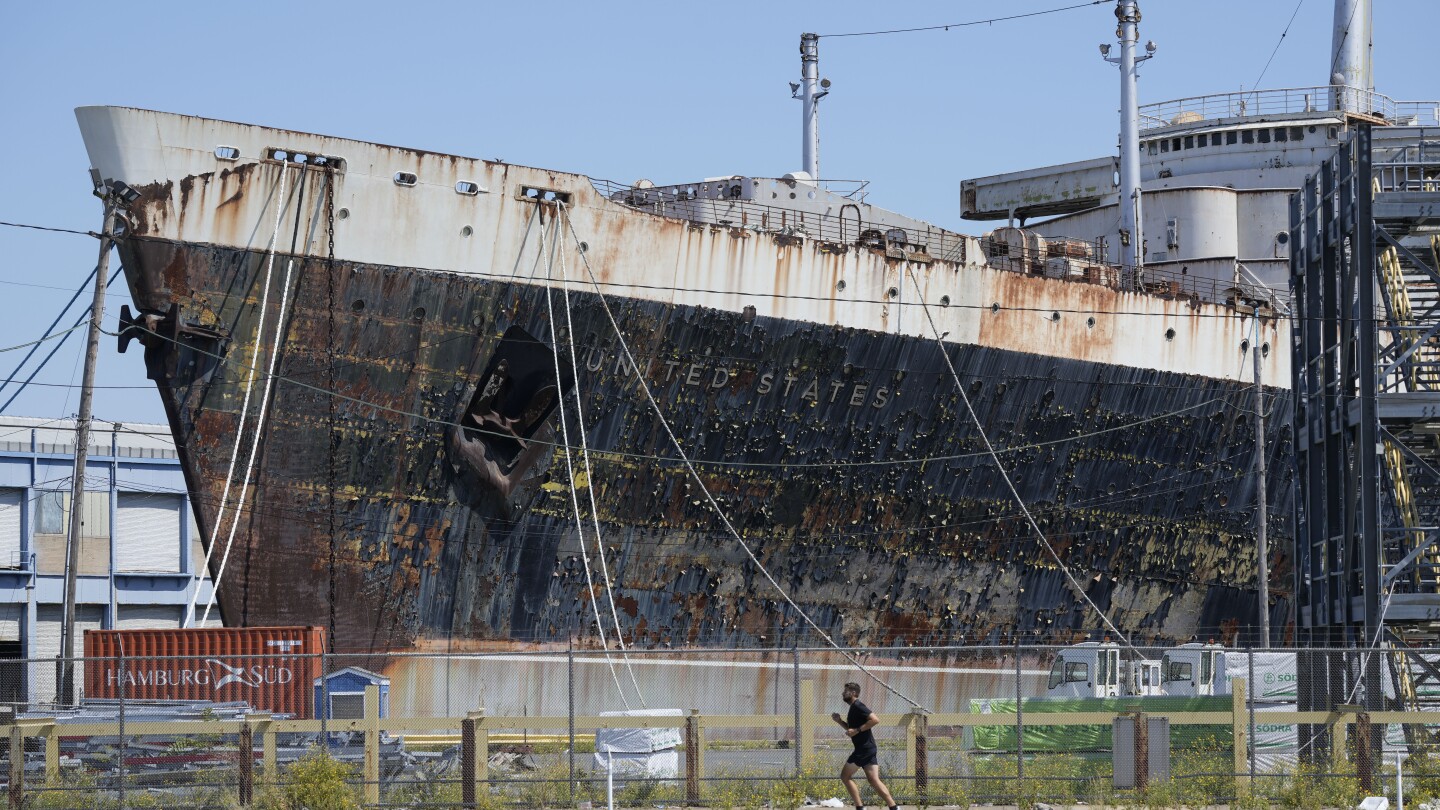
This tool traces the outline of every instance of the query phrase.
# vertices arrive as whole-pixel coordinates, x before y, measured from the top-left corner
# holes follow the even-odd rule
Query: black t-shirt
[[[870,717],[872,713],[871,709],[858,699],[850,704],[845,726],[850,729],[860,728]],[[872,731],[868,729],[855,734],[851,739],[856,750],[874,748],[876,745]]]

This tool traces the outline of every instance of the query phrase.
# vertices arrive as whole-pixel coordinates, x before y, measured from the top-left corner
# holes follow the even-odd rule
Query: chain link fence
[[[900,804],[923,806],[1143,801],[1161,806],[1249,803],[1298,807],[1353,806],[1364,795],[1407,796],[1414,804],[1439,796],[1440,650],[1239,650],[1196,644],[1161,649],[1090,643],[1064,647],[669,650],[526,649],[458,654],[146,656],[76,659],[72,699],[56,659],[7,662],[0,672],[13,703],[0,708],[0,766],[9,807],[318,807],[324,795],[374,807],[572,807],[623,806],[792,807],[833,799],[850,804],[837,775],[854,747],[831,713],[846,714],[842,688],[853,681],[876,716],[879,774]],[[860,776],[865,801],[881,803]]]

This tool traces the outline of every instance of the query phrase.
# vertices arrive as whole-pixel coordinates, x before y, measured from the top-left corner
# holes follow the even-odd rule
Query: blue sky
[[[773,175],[799,168],[800,103],[789,98],[788,82],[799,78],[798,37],[804,30],[823,34],[951,23],[1068,5],[1066,0],[955,2],[500,3],[108,2],[12,2],[0,11],[0,128],[0,220],[91,230],[99,226],[99,202],[89,195],[88,163],[71,110],[88,103],[125,105],[270,125],[573,171],[624,182],[643,177],[662,183],[731,174]],[[835,83],[821,107],[821,174],[871,181],[871,202],[969,233],[984,229],[958,218],[958,184],[963,178],[1114,153],[1118,73],[1099,58],[1097,44],[1114,39],[1113,3],[1016,21],[936,32],[820,40],[821,74]],[[1141,38],[1156,40],[1160,52],[1141,70],[1141,103],[1253,87],[1296,6],[1295,0],[1142,0]],[[0,292],[9,304],[0,325],[0,347],[38,338],[95,263],[95,242],[88,238],[0,227]],[[1432,0],[1375,0],[1375,88],[1399,100],[1440,98],[1440,82],[1433,80],[1433,34],[1440,9]],[[1325,83],[1333,6],[1325,0],[1306,0],[1260,86],[1299,87]],[[96,418],[132,422],[165,420],[158,397],[145,379],[138,348],[122,356],[104,339],[98,381],[96,396]],[[62,349],[5,413],[58,418],[76,412],[83,341],[78,333]],[[105,313],[110,328],[126,296],[118,284]],[[0,377],[7,377],[24,351],[0,353]]]

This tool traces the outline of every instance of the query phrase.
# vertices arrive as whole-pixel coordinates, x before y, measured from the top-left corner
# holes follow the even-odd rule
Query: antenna
[[[1130,285],[1138,289],[1142,281],[1144,257],[1140,176],[1139,121],[1137,94],[1138,64],[1153,57],[1156,47],[1153,42],[1146,43],[1146,55],[1135,56],[1139,36],[1138,27],[1141,16],[1136,0],[1117,0],[1115,12],[1119,25],[1117,31],[1122,54],[1117,58],[1109,56],[1109,44],[1102,44],[1100,48],[1103,60],[1119,65],[1121,76],[1120,149],[1120,186],[1119,190],[1121,263],[1122,273]]]
[[[802,80],[801,84],[791,83],[792,97],[802,100],[802,162],[804,171],[814,180],[819,179],[818,156],[818,100],[829,93],[830,80],[818,78],[818,47],[819,35],[805,32],[801,37],[800,49],[802,66]]]

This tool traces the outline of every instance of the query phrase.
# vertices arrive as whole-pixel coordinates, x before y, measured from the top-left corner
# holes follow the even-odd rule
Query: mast
[[[1121,81],[1120,142],[1120,184],[1119,191],[1121,263],[1123,272],[1137,287],[1141,279],[1144,258],[1140,178],[1139,119],[1137,95],[1138,64],[1154,56],[1155,46],[1153,42],[1146,43],[1146,55],[1137,57],[1135,52],[1138,41],[1138,26],[1141,16],[1136,0],[1117,0],[1115,12],[1118,22],[1117,34],[1122,51],[1118,58],[1109,57],[1110,45],[1102,44],[1100,48],[1104,60],[1120,66]]]
[[[802,159],[803,169],[813,181],[819,179],[818,156],[818,100],[828,94],[830,83],[828,79],[821,80],[818,76],[818,47],[819,35],[811,33],[802,33],[800,49],[802,67],[802,80],[799,84],[791,83],[792,97],[802,100]]]
[[[1367,102],[1369,91],[1373,91],[1373,81],[1371,56],[1372,20],[1372,0],[1336,0],[1332,39],[1329,82],[1333,85],[1333,108],[1347,112],[1370,113]]]

